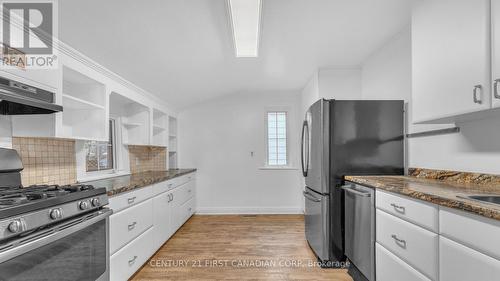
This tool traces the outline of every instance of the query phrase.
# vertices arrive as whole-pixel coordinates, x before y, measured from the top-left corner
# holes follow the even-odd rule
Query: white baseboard
[[[196,207],[196,214],[205,215],[226,215],[255,214],[303,214],[304,212],[301,207]]]

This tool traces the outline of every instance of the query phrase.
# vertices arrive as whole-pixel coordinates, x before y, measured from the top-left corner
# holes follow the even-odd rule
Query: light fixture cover
[[[262,5],[261,0],[227,0],[229,18],[232,31],[236,57],[257,57],[258,55],[259,42],[260,32],[261,10]]]

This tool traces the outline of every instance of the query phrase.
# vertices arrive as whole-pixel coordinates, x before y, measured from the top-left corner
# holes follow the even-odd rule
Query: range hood
[[[41,114],[48,114],[63,111],[63,107],[59,105],[55,104],[55,93],[7,79],[0,77],[0,114],[5,115],[18,115]]]

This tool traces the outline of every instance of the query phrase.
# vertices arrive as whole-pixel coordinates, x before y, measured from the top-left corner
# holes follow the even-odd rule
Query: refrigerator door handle
[[[303,193],[304,197],[314,202],[321,202],[321,199],[314,196],[310,193],[306,191],[303,191]]]
[[[307,121],[304,121],[303,124],[302,128],[301,147],[301,160],[302,172],[304,177],[307,177],[308,172],[309,160],[308,161],[309,155],[308,147],[309,145],[307,141],[307,148],[306,147],[305,137],[307,131],[307,139],[308,141],[309,135],[309,130]],[[305,153],[307,154],[305,156],[304,152]]]

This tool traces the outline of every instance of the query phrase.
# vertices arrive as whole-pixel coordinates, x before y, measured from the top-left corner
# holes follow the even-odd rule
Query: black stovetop
[[[59,205],[69,202],[83,199],[89,197],[107,193],[105,188],[95,188],[90,185],[76,184],[74,185],[65,185],[61,186],[57,185],[35,185],[27,187],[17,186],[0,186],[0,219],[7,217],[13,216]]]

